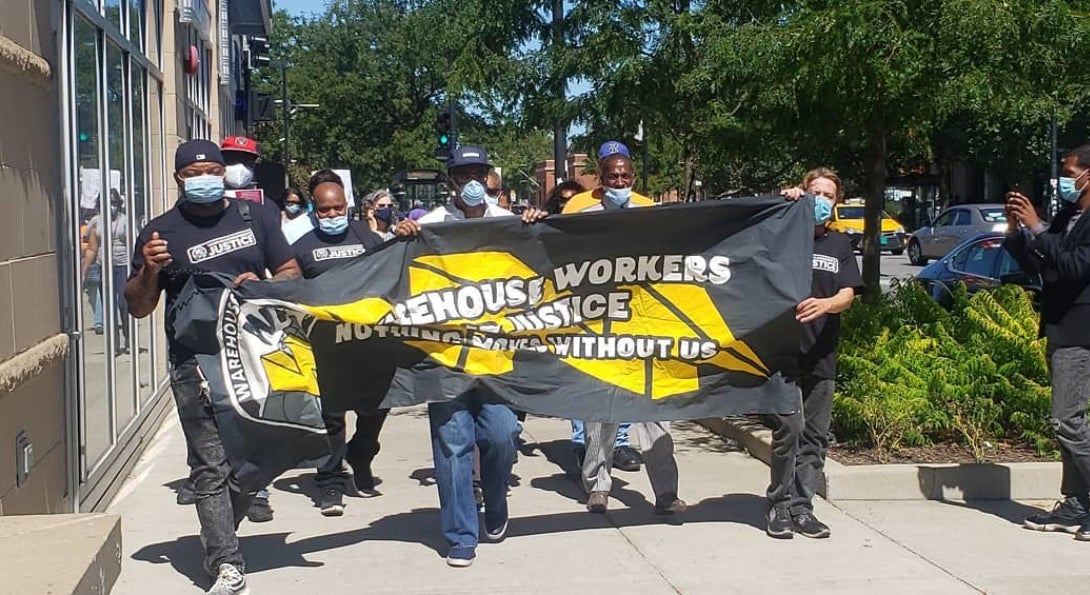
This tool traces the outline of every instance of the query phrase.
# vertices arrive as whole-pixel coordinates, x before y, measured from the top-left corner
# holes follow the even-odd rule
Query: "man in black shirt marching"
[[[311,279],[382,244],[383,238],[371,230],[367,222],[348,219],[348,205],[342,179],[332,170],[321,170],[313,175],[309,183],[309,191],[314,204],[313,229],[298,239],[292,246],[305,278]],[[345,442],[345,413],[323,413],[323,418],[330,438],[333,455],[325,466],[319,469],[315,479],[321,491],[319,505],[323,516],[341,516],[344,510],[343,497],[345,484],[349,477],[343,466],[346,460],[353,469],[352,486],[357,496],[375,496],[375,480],[371,470],[371,463],[379,449],[378,437],[389,410],[384,409],[376,411],[357,410],[356,431],[351,441]]]
[[[830,536],[830,529],[813,515],[812,500],[823,474],[833,402],[837,347],[840,324],[839,314],[850,307],[857,292],[863,284],[850,240],[844,234],[828,230],[825,224],[831,218],[832,210],[842,191],[839,177],[831,169],[819,168],[807,173],[801,187],[784,193],[795,199],[804,192],[815,196],[815,217],[811,296],[798,305],[795,318],[803,325],[800,358],[800,378],[801,398],[799,410],[789,415],[776,415],[772,447],[771,482],[767,494],[770,504],[767,533],[776,538],[791,538],[796,533],[816,539]]]
[[[191,274],[199,272],[217,272],[234,276],[236,286],[248,280],[258,280],[271,270],[276,280],[298,278],[302,275],[290,247],[280,232],[279,213],[268,207],[224,198],[225,162],[218,145],[205,140],[194,140],[181,144],[176,151],[174,178],[181,191],[177,206],[147,224],[136,241],[131,274],[124,291],[131,315],[143,319],[157,308],[161,292],[165,292],[168,313]],[[205,549],[204,569],[217,580],[207,593],[215,595],[234,595],[248,592],[236,529],[246,513],[253,494],[240,493],[232,489],[231,469],[219,436],[207,390],[193,353],[173,340],[167,328],[172,389],[185,439],[195,492],[201,539]]]

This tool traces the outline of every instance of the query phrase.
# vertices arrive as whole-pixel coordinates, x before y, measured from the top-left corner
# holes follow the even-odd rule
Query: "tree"
[[[280,57],[292,65],[287,72],[289,92],[294,103],[318,103],[321,107],[297,114],[292,121],[291,154],[310,167],[349,167],[358,184],[369,187],[387,186],[396,170],[435,166],[433,128],[438,107],[453,98],[461,107],[459,129],[462,140],[476,139],[487,146],[494,134],[504,138],[518,130],[533,135],[506,120],[494,121],[485,116],[496,104],[495,81],[509,83],[518,64],[514,57],[520,40],[533,33],[533,11],[515,0],[438,0],[419,2],[396,0],[334,0],[321,15],[293,18],[282,12],[275,14],[273,43]],[[260,88],[279,96],[279,72],[264,71]],[[261,128],[266,137],[279,136],[277,124]],[[480,19],[482,13],[496,18]]]
[[[1061,117],[1085,95],[1072,84],[1078,79],[1063,73],[1085,47],[1086,22],[1071,13],[1066,2],[1013,0],[1001,3],[958,0],[842,0],[835,2],[800,2],[781,4],[782,12],[738,24],[726,19],[709,36],[714,61],[704,66],[719,74],[719,84],[746,88],[750,98],[737,112],[751,130],[763,126],[771,138],[783,143],[785,152],[804,163],[830,163],[858,182],[865,200],[864,279],[873,296],[878,291],[880,222],[886,179],[891,166],[931,160],[940,146],[949,160],[973,155],[992,165],[1016,162],[1025,170],[1029,158],[1040,154],[1040,143],[1023,143],[1015,136],[1041,127],[1042,114],[1056,113]],[[979,150],[990,146],[991,155]]]

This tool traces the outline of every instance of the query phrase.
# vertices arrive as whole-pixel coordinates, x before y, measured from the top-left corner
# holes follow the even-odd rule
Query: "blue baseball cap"
[[[488,152],[484,148],[466,145],[458,147],[453,153],[448,163],[448,169],[472,165],[477,165],[490,166]]]
[[[618,141],[611,141],[606,142],[601,145],[598,151],[597,156],[599,160],[615,155],[621,155],[627,158],[631,158],[630,151],[626,145]]]
[[[175,163],[175,171],[177,172],[189,165],[200,162],[211,162],[225,165],[225,161],[219,146],[216,143],[206,140],[197,139],[184,142],[176,148]]]

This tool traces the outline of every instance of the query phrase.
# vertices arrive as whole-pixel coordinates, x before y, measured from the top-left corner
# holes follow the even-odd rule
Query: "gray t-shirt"
[[[114,266],[128,266],[130,262],[130,251],[127,240],[128,226],[126,213],[121,213],[111,222],[110,231],[110,247]],[[96,215],[88,224],[88,229],[93,230],[99,240],[99,251],[96,258],[97,263],[102,264],[102,244],[105,240],[103,231],[99,229],[100,217]]]

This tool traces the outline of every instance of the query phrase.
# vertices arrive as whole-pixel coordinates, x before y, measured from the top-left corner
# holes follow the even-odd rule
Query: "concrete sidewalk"
[[[240,534],[253,594],[442,593],[775,593],[799,587],[810,593],[1061,593],[1082,591],[1090,576],[1090,543],[1077,543],[1069,536],[1028,532],[1018,524],[1034,503],[999,502],[959,505],[936,502],[856,502],[836,508],[820,500],[816,513],[834,529],[832,539],[778,541],[764,536],[764,497],[768,468],[693,423],[675,423],[683,498],[692,505],[689,513],[667,522],[654,517],[646,474],[617,472],[611,510],[605,517],[584,512],[579,488],[561,466],[569,466],[568,423],[561,420],[530,418],[523,436],[528,444],[514,470],[520,481],[510,495],[512,519],[506,542],[480,546],[476,563],[469,569],[449,569],[442,558],[446,548],[438,528],[437,493],[431,478],[430,446],[425,409],[417,408],[392,413],[382,436],[383,450],[375,464],[383,496],[369,499],[349,498],[345,517],[322,518],[312,499],[316,496],[311,472],[295,472],[275,482],[272,499],[277,519],[267,524],[243,523]],[[114,592],[120,595],[198,594],[209,582],[203,571],[194,509],[175,505],[174,489],[187,474],[183,436],[172,414],[110,509],[123,516],[123,569]]]

